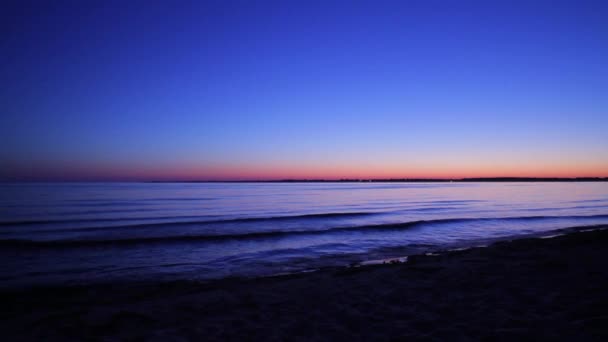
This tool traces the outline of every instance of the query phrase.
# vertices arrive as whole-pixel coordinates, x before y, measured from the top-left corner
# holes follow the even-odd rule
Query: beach
[[[410,256],[407,262],[369,266],[330,268],[314,272],[259,278],[235,278],[204,282],[186,281],[160,282],[120,282],[82,286],[44,286],[2,290],[2,323],[3,339],[8,341],[55,340],[309,340],[410,340],[513,340],[519,338],[532,338],[546,340],[606,340],[608,335],[608,271],[604,265],[608,252],[608,225],[548,238],[526,238],[498,242],[489,246],[435,254]]]

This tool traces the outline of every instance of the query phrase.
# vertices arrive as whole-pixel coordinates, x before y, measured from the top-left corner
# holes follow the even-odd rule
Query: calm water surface
[[[587,183],[120,183],[0,184],[0,280],[3,286],[59,283],[64,284],[126,280],[171,279],[210,279],[231,276],[255,276],[350,264],[367,260],[405,255],[454,246],[473,245],[485,241],[525,234],[546,232],[561,228],[608,223],[608,182]]]

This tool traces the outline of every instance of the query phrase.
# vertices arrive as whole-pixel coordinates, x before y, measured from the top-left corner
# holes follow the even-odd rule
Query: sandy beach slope
[[[202,340],[424,340],[513,340],[524,337],[546,340],[608,340],[608,230],[571,233],[549,239],[530,238],[497,243],[489,247],[447,253],[437,256],[417,256],[402,264],[324,270],[312,273],[257,279],[230,279],[205,283],[184,282],[123,284],[5,290],[0,293],[2,305],[1,328],[4,341],[35,340]]]

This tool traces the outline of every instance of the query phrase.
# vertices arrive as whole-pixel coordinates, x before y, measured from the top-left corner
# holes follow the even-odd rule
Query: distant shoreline
[[[469,178],[447,179],[403,178],[377,179],[292,179],[270,180],[166,180],[162,180],[142,181],[145,183],[364,183],[368,182],[377,183],[384,183],[388,182],[399,183],[450,183],[457,182],[461,183],[470,182],[608,182],[608,177],[586,177],[564,178],[545,178],[523,177],[493,177],[491,178]]]
[[[548,177],[489,177],[487,178],[457,178],[449,179],[427,178],[388,178],[368,179],[364,178],[360,179],[351,178],[343,179],[287,179],[265,180],[248,179],[244,180],[140,180],[126,179],[122,180],[118,179],[108,180],[88,180],[84,179],[74,180],[55,180],[33,179],[10,179],[0,180],[0,184],[37,183],[467,183],[484,182],[489,183],[494,182],[498,183],[503,182],[608,182],[608,177],[574,177],[570,178]]]

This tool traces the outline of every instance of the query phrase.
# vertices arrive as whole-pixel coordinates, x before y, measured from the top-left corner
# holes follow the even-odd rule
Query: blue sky
[[[0,71],[2,76],[0,132],[4,139],[0,153],[2,178],[133,179],[232,179],[378,177],[545,176],[608,176],[608,5],[605,1],[224,1],[209,2],[132,1],[42,2],[5,3]]]

